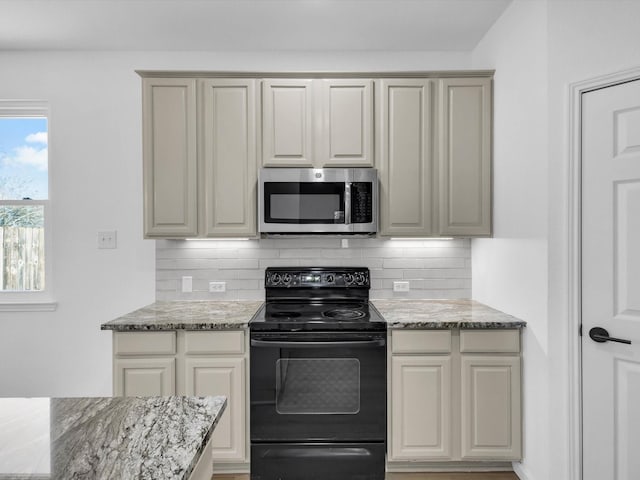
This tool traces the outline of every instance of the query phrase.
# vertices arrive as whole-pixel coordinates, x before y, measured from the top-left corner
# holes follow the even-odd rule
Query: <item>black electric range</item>
[[[386,441],[386,324],[375,308],[369,304],[370,272],[365,267],[293,267],[289,268],[267,268],[265,275],[266,304],[249,323],[250,337],[250,406],[251,480],[384,480]]]

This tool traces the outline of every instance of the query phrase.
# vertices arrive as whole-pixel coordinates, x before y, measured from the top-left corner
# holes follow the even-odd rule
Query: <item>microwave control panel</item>
[[[351,223],[370,223],[373,221],[372,196],[372,182],[353,182],[351,185]]]

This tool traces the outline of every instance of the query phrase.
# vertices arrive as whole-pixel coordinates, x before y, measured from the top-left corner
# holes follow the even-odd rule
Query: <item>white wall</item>
[[[494,87],[494,238],[472,241],[472,286],[473,298],[527,321],[527,326],[523,331],[523,367],[524,459],[521,465],[515,465],[517,471],[527,479],[548,479],[548,453],[546,440],[549,436],[548,414],[547,275],[547,93],[546,2],[515,1],[504,13],[473,52],[473,68],[495,68]]]
[[[473,68],[496,68],[495,87],[495,198],[495,238],[472,241],[473,298],[529,321],[524,336],[524,365],[525,459],[516,470],[525,478],[531,480],[566,480],[571,478],[571,453],[569,449],[569,412],[577,407],[568,403],[568,344],[570,332],[568,326],[568,251],[568,88],[571,83],[640,65],[640,30],[636,27],[640,13],[640,2],[624,0],[515,0],[473,52]]]
[[[41,99],[50,101],[51,111],[49,145],[54,227],[54,286],[58,309],[52,313],[0,313],[0,396],[54,396],[107,395],[111,394],[111,334],[98,329],[102,323],[155,300],[155,243],[142,238],[141,92],[139,79],[134,69],[260,70],[265,71],[290,70],[358,71],[373,70],[429,70],[469,68],[470,54],[405,52],[266,53],[144,52],[121,53],[97,52],[0,52],[0,99]],[[118,231],[118,248],[114,250],[97,250],[97,231],[112,229]]]

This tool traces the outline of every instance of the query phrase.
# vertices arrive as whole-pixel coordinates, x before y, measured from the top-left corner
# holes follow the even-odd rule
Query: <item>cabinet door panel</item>
[[[439,201],[440,235],[491,235],[491,78],[464,78],[462,79],[442,79],[440,85],[440,170]]]
[[[145,236],[150,237],[178,237],[193,236],[197,234],[197,163],[196,140],[196,85],[194,79],[160,79],[151,78],[143,80],[143,143]]]
[[[175,395],[175,358],[117,358],[114,362],[114,396],[162,396]]]
[[[450,410],[451,396],[451,356],[392,356],[392,385],[391,400],[392,406],[391,419],[390,460],[448,459],[451,454],[451,414]]]
[[[204,223],[206,236],[236,236],[241,235],[254,236],[256,232],[255,206],[257,173],[255,137],[256,133],[255,120],[256,113],[255,96],[255,79],[214,79],[202,81],[204,109],[203,107],[203,187]]]
[[[322,110],[323,126],[320,132],[320,149],[316,163],[318,167],[368,167],[373,166],[373,80],[323,80],[322,85]]]
[[[432,234],[432,201],[431,197],[432,171],[432,81],[423,79],[399,80],[381,80],[380,106],[381,118],[379,175],[380,179],[381,215],[381,235],[423,236]]]
[[[262,127],[263,133],[262,143],[263,166],[277,166],[308,167],[312,166],[313,145],[312,102],[312,80],[288,80],[263,80],[263,112]]]
[[[227,407],[216,428],[212,437],[213,441],[213,456],[216,461],[230,461],[235,462],[246,461],[245,446],[245,433],[244,358],[186,357],[185,362],[186,371],[185,376],[186,395],[204,396],[213,395],[223,395],[227,397]]]
[[[462,409],[461,421],[462,425],[462,459],[519,459],[521,454],[520,399],[520,358],[511,356],[482,356],[462,355],[461,363],[462,371],[461,399]]]

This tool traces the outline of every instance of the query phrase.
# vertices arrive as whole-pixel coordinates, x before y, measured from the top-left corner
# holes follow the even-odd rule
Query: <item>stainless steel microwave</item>
[[[270,234],[373,234],[377,232],[378,214],[378,187],[377,170],[370,168],[330,168],[322,169],[300,168],[262,168],[259,173],[259,228],[261,233]]]

